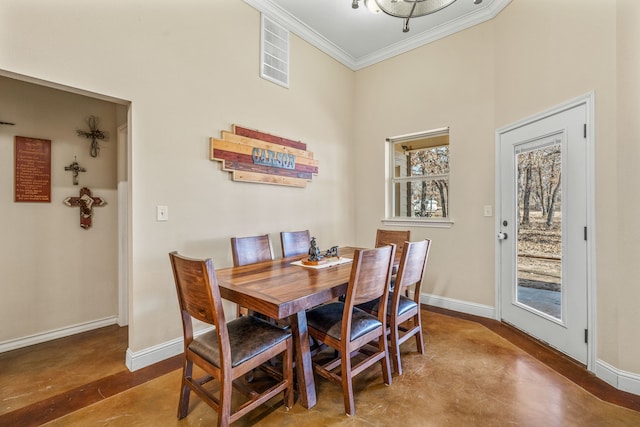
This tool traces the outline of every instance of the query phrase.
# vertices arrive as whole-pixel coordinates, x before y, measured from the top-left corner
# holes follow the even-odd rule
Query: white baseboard
[[[455,311],[487,318],[495,319],[495,311],[494,307],[485,305],[438,296],[423,293],[420,297],[421,303],[424,304]]]
[[[183,336],[170,341],[135,352],[133,352],[129,347],[126,352],[126,366],[131,371],[135,371],[182,353],[183,351]],[[205,329],[193,332],[195,337],[196,337],[214,329],[213,326]]]
[[[618,369],[607,363],[599,359],[596,363],[596,376],[617,389],[638,395],[640,395],[640,375]]]
[[[126,366],[131,371],[135,371],[179,354],[183,351],[183,338],[176,338],[176,339],[147,348],[137,352],[133,352],[130,348],[127,349],[126,354]]]
[[[85,332],[103,327],[112,325],[117,323],[118,317],[115,316],[105,318],[61,328],[11,340],[5,341],[0,343],[0,353],[17,349],[69,336],[80,333]]]

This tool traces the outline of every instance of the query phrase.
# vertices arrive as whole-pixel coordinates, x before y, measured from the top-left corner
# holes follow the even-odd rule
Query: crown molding
[[[346,52],[320,34],[315,31],[282,8],[268,0],[243,0],[243,1],[262,13],[268,16],[290,31],[343,64],[352,69],[355,64],[354,58]]]
[[[356,58],[349,54],[280,7],[268,0],[242,0],[247,4],[276,21],[293,33],[349,68],[355,71],[396,56],[492,19],[500,13],[512,0],[495,0],[488,6],[478,11],[460,17],[447,23],[416,35],[400,43],[394,44],[364,56]]]

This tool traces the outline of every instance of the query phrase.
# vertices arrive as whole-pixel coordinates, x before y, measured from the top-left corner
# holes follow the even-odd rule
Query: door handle
[[[508,238],[508,234],[504,232],[499,232],[497,236],[498,240],[506,240]]]

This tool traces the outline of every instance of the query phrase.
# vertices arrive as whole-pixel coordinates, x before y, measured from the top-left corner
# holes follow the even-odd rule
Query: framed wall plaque
[[[14,162],[14,202],[51,202],[51,140],[15,136]]]

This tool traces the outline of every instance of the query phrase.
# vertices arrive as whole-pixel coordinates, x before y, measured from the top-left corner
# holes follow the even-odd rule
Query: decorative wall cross
[[[68,197],[63,201],[67,206],[76,207],[80,207],[80,226],[84,229],[89,229],[92,225],[93,206],[102,206],[106,205],[106,201],[99,197],[93,197],[90,188],[84,187],[80,189],[80,197]]]
[[[78,176],[79,172],[86,172],[86,168],[80,166],[77,161],[75,156],[74,155],[74,160],[69,166],[65,166],[65,171],[72,171],[73,173],[73,185],[78,185]]]
[[[90,155],[93,157],[97,157],[100,149],[98,142],[98,140],[107,140],[108,136],[107,132],[102,131],[98,129],[99,122],[99,118],[95,116],[91,115],[87,120],[87,124],[89,127],[89,132],[80,130],[77,130],[77,135],[93,140],[91,142]]]

